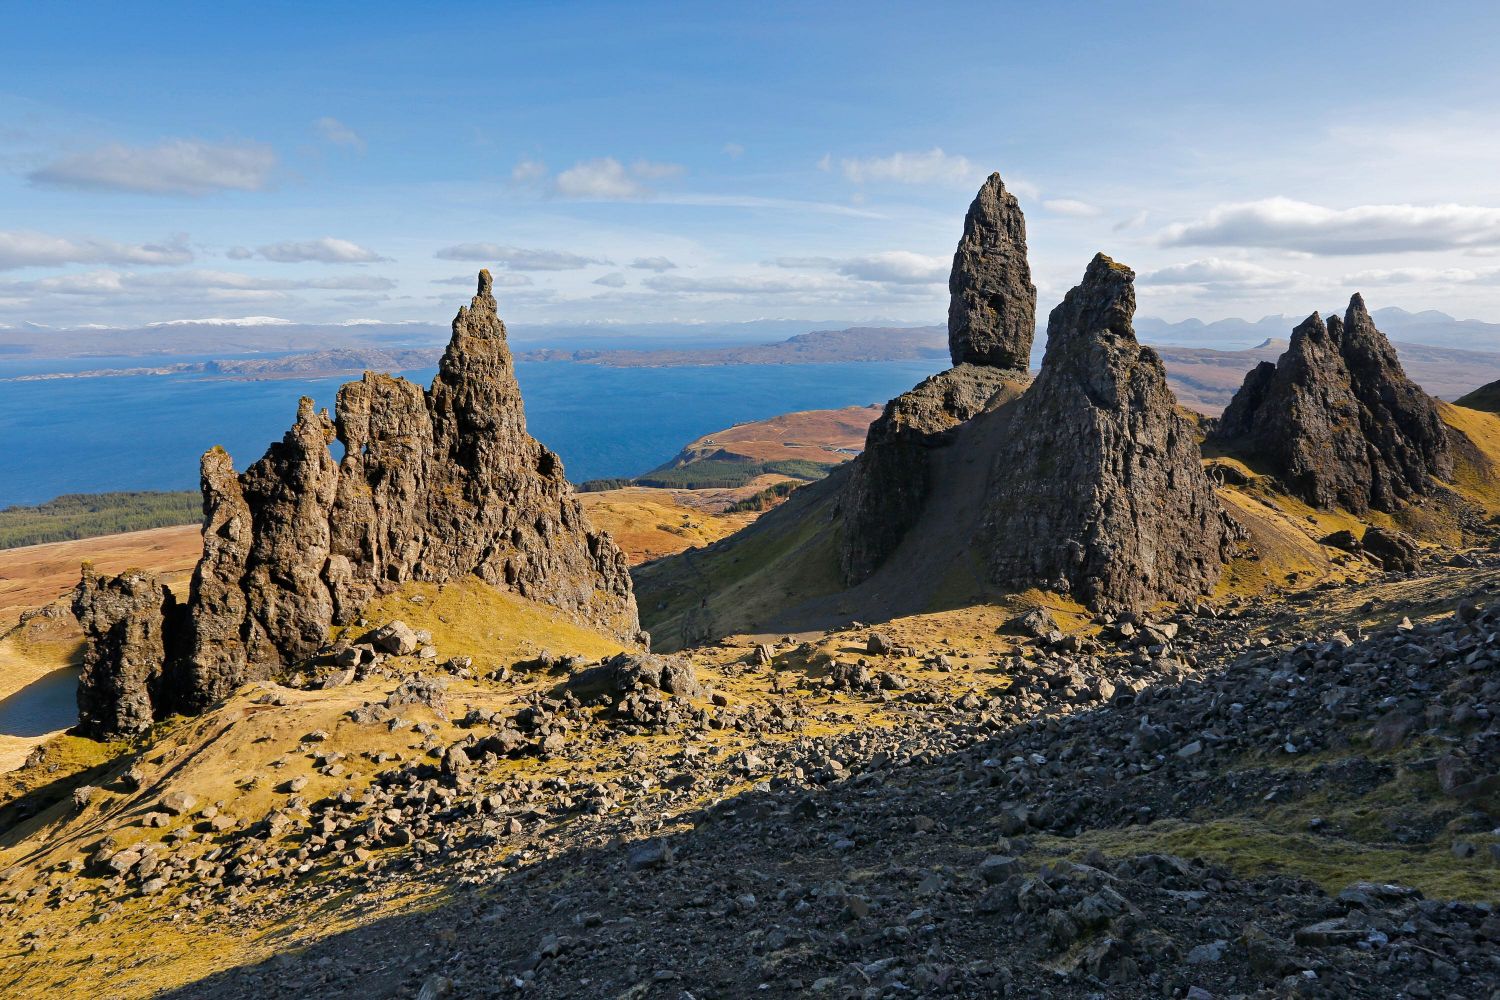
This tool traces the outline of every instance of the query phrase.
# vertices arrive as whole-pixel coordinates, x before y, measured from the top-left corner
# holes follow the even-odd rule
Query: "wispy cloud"
[[[1279,271],[1249,262],[1210,257],[1167,266],[1140,274],[1137,280],[1144,285],[1171,286],[1191,286],[1219,290],[1239,290],[1281,288],[1293,286],[1299,280],[1297,275]]]
[[[1405,204],[1366,205],[1337,210],[1280,196],[1253,202],[1229,204],[1214,208],[1200,219],[1167,227],[1159,239],[1164,246],[1226,246],[1267,248],[1321,255],[1353,255],[1421,251],[1436,251],[1500,245],[1500,208],[1451,204],[1424,206]]]
[[[37,185],[151,194],[200,196],[218,191],[257,191],[268,187],[278,162],[274,152],[268,145],[247,142],[215,144],[196,140],[178,139],[147,147],[112,144],[60,159],[31,172],[28,180]]]
[[[941,184],[962,185],[976,180],[979,173],[966,156],[948,154],[941,147],[923,152],[899,152],[883,157],[853,158],[841,159],[840,164],[843,175],[853,183],[882,182],[909,184]],[[828,169],[830,159],[826,156],[820,163],[821,169]]]
[[[102,296],[123,298],[160,295],[168,291],[181,298],[256,300],[286,298],[289,292],[308,290],[331,290],[373,292],[395,289],[395,281],[381,276],[357,274],[310,279],[297,279],[250,275],[222,270],[190,269],[145,273],[102,269],[0,285],[5,291],[51,296]]]
[[[493,263],[516,271],[558,271],[575,270],[596,265],[613,265],[608,259],[590,257],[564,251],[517,248],[490,243],[475,242],[455,245],[440,249],[434,255],[436,259]]]
[[[529,184],[540,180],[546,177],[548,169],[545,163],[531,158],[524,158],[513,167],[511,174],[512,181],[518,184]]]
[[[259,256],[267,260],[282,263],[295,263],[314,262],[338,264],[355,264],[384,262],[389,259],[350,241],[329,237],[317,239],[304,241],[286,241],[259,247],[253,254],[243,248],[234,248],[227,254],[233,259],[246,259],[251,256]]]
[[[594,280],[593,284],[611,288],[620,288],[624,287],[628,284],[628,280],[624,274],[619,272],[610,272]]]
[[[184,235],[178,235],[165,242],[156,244],[128,244],[93,238],[77,239],[29,231],[0,231],[0,270],[10,270],[28,267],[48,267],[75,264],[152,265],[179,265],[192,262],[194,255]]]
[[[1046,199],[1041,201],[1042,208],[1055,214],[1079,218],[1091,218],[1101,214],[1101,210],[1093,205],[1079,200],[1065,199]]]
[[[1368,269],[1345,275],[1341,281],[1346,285],[1380,285],[1422,283],[1437,285],[1500,284],[1500,268],[1474,269],[1451,267],[1445,268],[1401,267],[1384,269]]]
[[[502,271],[492,274],[492,284],[496,287],[528,287],[534,284],[533,279],[525,274]],[[475,276],[471,273],[452,277],[440,279],[433,279],[432,284],[446,285],[473,288],[476,282]]]
[[[552,188],[560,197],[585,200],[642,200],[652,196],[653,191],[645,182],[674,178],[684,173],[684,168],[677,164],[637,160],[628,168],[611,156],[580,162],[558,174]]]
[[[951,261],[908,251],[886,251],[873,254],[841,259],[825,257],[782,257],[766,262],[775,267],[798,270],[828,270],[858,281],[904,285],[928,285],[946,282],[951,268]]]
[[[634,259],[629,266],[634,269],[649,270],[659,273],[677,268],[676,264],[671,260],[663,256],[655,256],[653,257],[639,257]]]
[[[367,146],[365,139],[351,128],[333,117],[321,117],[314,122],[314,126],[324,139],[334,145],[350,149],[362,154],[366,152]]]

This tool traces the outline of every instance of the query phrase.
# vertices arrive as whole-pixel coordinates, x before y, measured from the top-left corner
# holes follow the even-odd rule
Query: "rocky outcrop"
[[[73,596],[73,612],[85,632],[86,642],[77,695],[80,733],[99,739],[134,735],[148,730],[157,717],[156,709],[169,701],[163,682],[164,669],[174,651],[167,634],[179,621],[178,608],[169,590],[151,574],[131,569],[116,577],[100,577],[87,562]]]
[[[1220,506],[1203,468],[1192,426],[1178,413],[1160,358],[1133,336],[1134,272],[1100,253],[1091,262],[1083,280],[1049,316],[1047,350],[1038,378],[1009,411],[1009,436],[994,462],[981,547],[987,552],[992,582],[1010,590],[1036,586],[1070,594],[1094,609],[1142,609],[1162,600],[1181,600],[1208,592],[1218,580],[1227,548],[1238,532]]]
[[[474,574],[487,582],[563,610],[575,621],[627,642],[643,644],[626,559],[608,535],[591,530],[556,455],[527,434],[521,396],[487,272],[480,272],[478,293],[453,321],[452,337],[430,390],[375,372],[340,389],[332,419],[304,397],[291,430],[238,477],[227,454],[215,447],[203,458],[204,546],[178,637],[168,633],[166,647],[181,643],[180,685],[169,695],[189,710],[201,710],[246,681],[268,676],[284,664],[302,661],[325,646],[329,625],[349,623],[368,600],[408,581],[446,581]],[[90,611],[101,623],[89,652],[99,674],[135,671],[108,640],[113,619]],[[150,610],[132,605],[131,623]],[[344,455],[336,461],[329,447],[337,440]],[[92,584],[110,593],[124,583]]]
[[[1000,405],[1024,392],[1028,380],[1024,373],[972,364],[962,364],[926,379],[912,390],[890,401],[868,431],[865,449],[854,464],[841,503],[845,528],[840,556],[845,581],[854,585],[869,576],[891,555],[920,516],[931,489],[930,451],[950,444],[952,429],[991,407]]]
[[[1375,326],[1360,295],[1355,294],[1342,321],[1333,316],[1326,324],[1316,312],[1294,330],[1290,346],[1275,365],[1264,362],[1251,371],[1222,417],[1213,437],[1227,448],[1265,466],[1292,494],[1321,509],[1342,508],[1360,515],[1373,509],[1392,513],[1407,502],[1431,492],[1435,481],[1453,478],[1453,451],[1435,401],[1407,378],[1389,341]]]
[[[1030,279],[1023,214],[1014,196],[1006,191],[998,173],[990,175],[969,208],[950,277],[949,338],[954,367],[927,380],[888,403],[883,414],[870,427],[863,452],[854,463],[841,505],[844,528],[839,564],[846,583],[856,584],[869,577],[893,552],[920,515],[932,488],[930,452],[950,443],[952,428],[1024,391],[1035,326],[1035,289]]]
[[[1016,198],[1006,190],[999,174],[993,172],[981,187],[966,215],[963,233],[955,254],[949,280],[950,300],[948,319],[950,351],[954,365],[971,364],[1027,370],[1036,327],[1036,290],[1031,281],[1027,252],[1025,220]]]

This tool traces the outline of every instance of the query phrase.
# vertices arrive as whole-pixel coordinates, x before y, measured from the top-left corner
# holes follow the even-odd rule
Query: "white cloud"
[[[193,319],[180,319],[154,322],[146,324],[148,328],[200,325],[243,327],[292,325],[292,320],[271,316],[247,316],[235,318],[222,318],[216,317]]]
[[[631,164],[631,173],[637,178],[652,180],[659,180],[677,177],[685,173],[685,168],[679,164],[641,160],[637,160]]]
[[[497,244],[477,242],[460,244],[440,249],[434,255],[437,259],[494,263],[517,271],[554,271],[575,270],[595,265],[611,265],[611,260],[588,257],[563,251],[528,249],[502,246]]]
[[[562,197],[593,200],[638,200],[651,197],[653,191],[641,181],[659,180],[680,176],[684,171],[682,165],[641,160],[634,162],[628,170],[617,160],[610,156],[581,162],[558,174],[553,185],[556,193]]]
[[[320,262],[325,263],[363,263],[382,262],[388,260],[372,251],[349,241],[328,237],[305,241],[287,241],[260,247],[257,251],[258,255],[268,260],[283,263]],[[244,248],[233,248],[228,255],[233,259],[245,259],[235,255]]]
[[[594,280],[593,284],[611,288],[618,288],[625,287],[628,283],[627,279],[622,273],[616,272],[611,272],[600,277]]]
[[[1351,255],[1399,252],[1449,250],[1500,245],[1500,209],[1458,204],[1423,206],[1406,204],[1366,205],[1345,209],[1334,209],[1282,197],[1218,206],[1198,220],[1168,227],[1160,236],[1166,246],[1232,246],[1269,248],[1320,255]]]
[[[527,157],[518,162],[513,168],[511,174],[512,181],[519,184],[525,184],[537,181],[545,177],[549,171],[546,164],[538,160]]]
[[[273,149],[261,143],[215,143],[177,139],[146,148],[113,143],[95,150],[65,157],[28,174],[34,184],[73,188],[123,191],[132,193],[198,195],[224,190],[257,191],[269,185],[277,162]]]
[[[91,238],[76,239],[29,231],[0,231],[0,270],[73,264],[158,265],[178,265],[190,262],[195,258],[184,235],[178,235],[161,244],[126,244]]]
[[[733,159],[739,159],[745,152],[745,148],[742,144],[735,142],[731,142],[725,144],[722,148],[723,153]]]
[[[527,287],[534,284],[533,279],[527,275],[502,270],[492,274],[492,283],[494,287]],[[442,279],[433,279],[433,284],[449,285],[473,288],[477,282],[474,274],[466,274]]]
[[[1386,285],[1393,284],[1426,283],[1438,285],[1473,284],[1486,284],[1500,282],[1500,269],[1475,270],[1464,268],[1440,268],[1405,267],[1385,269],[1368,269],[1346,275],[1341,280],[1346,285]]]
[[[1041,202],[1043,208],[1053,213],[1066,216],[1082,218],[1094,217],[1100,215],[1101,211],[1098,207],[1082,201],[1073,199],[1049,199]]]
[[[676,264],[671,260],[663,256],[653,256],[655,257],[636,258],[628,265],[634,269],[650,270],[659,273],[677,268]]]
[[[889,251],[835,262],[835,269],[838,273],[863,281],[904,284],[931,284],[947,281],[951,267],[951,261],[907,251]]]
[[[910,184],[966,184],[977,179],[977,171],[965,156],[948,154],[939,147],[925,152],[898,152],[885,157],[841,159],[841,169],[846,178],[856,183],[887,182]]]
[[[385,277],[361,274],[312,279],[293,279],[247,275],[228,271],[190,269],[144,274],[105,269],[55,276],[3,286],[6,290],[46,295],[139,297],[155,297],[166,291],[189,297],[232,299],[237,298],[285,298],[288,292],[303,290],[386,291],[395,288],[395,282]]]
[[[793,275],[730,275],[714,277],[691,277],[672,275],[656,275],[643,279],[642,284],[656,291],[698,294],[736,294],[755,293],[759,294],[812,291],[829,287],[827,281],[813,276]]]
[[[829,270],[857,281],[902,285],[926,285],[947,282],[952,261],[907,251],[886,251],[852,258],[838,259],[823,257],[778,257],[766,263],[776,267],[799,270],[812,269]]]
[[[1297,276],[1248,262],[1211,257],[1167,266],[1141,274],[1138,279],[1142,285],[1173,286],[1195,286],[1220,290],[1241,289],[1263,289],[1288,287],[1296,283]]]
[[[1121,232],[1141,227],[1147,222],[1149,215],[1148,210],[1142,210],[1134,214],[1115,223],[1112,227],[1112,231],[1117,232]]]
[[[351,149],[362,154],[366,152],[367,144],[363,137],[349,127],[333,117],[321,117],[314,122],[315,127],[325,140],[335,145]]]

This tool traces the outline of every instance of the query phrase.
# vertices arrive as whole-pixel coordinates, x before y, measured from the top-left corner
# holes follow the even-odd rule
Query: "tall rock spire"
[[[844,524],[839,567],[846,582],[854,585],[869,577],[894,551],[919,518],[931,489],[931,450],[945,445],[956,427],[1024,389],[1035,328],[1035,289],[1030,280],[1024,218],[1015,197],[1006,191],[997,172],[984,182],[968,211],[950,275],[949,343],[954,367],[936,375],[889,402],[882,416],[871,424],[861,456],[855,461],[841,506]]]
[[[1007,191],[999,174],[993,172],[980,188],[966,215],[962,237],[955,252],[949,283],[950,295],[948,322],[950,354],[955,365],[967,363],[1011,369],[1027,370],[1036,327],[1036,289],[1032,283],[1027,254],[1025,219],[1016,198]]]
[[[1159,355],[1136,341],[1132,324],[1135,302],[1132,270],[1098,253],[1081,281],[1049,315],[1047,351],[1037,380],[1009,410],[1008,439],[993,465],[985,527],[979,543],[988,552],[992,582],[1009,590],[1037,586],[1068,593],[1094,609],[1141,609],[1163,600],[1179,600],[1208,592],[1218,580],[1227,548],[1239,531],[1224,513],[1204,472],[1192,426],[1179,414]]]

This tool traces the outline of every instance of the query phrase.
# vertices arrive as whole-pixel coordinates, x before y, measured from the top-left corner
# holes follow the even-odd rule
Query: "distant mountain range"
[[[643,350],[625,348],[608,350],[535,350],[522,355],[524,361],[564,361],[613,367],[669,367],[753,364],[792,364],[941,359],[948,358],[946,327],[927,327],[856,327],[847,329],[814,331],[771,343],[732,346]]]
[[[869,326],[816,330],[772,342],[723,344],[724,329],[694,332],[680,324],[654,338],[640,333],[651,347],[614,347],[615,338],[580,334],[573,341],[590,347],[548,346],[519,352],[518,359],[528,363],[564,362],[622,368],[797,364],[932,360],[935,368],[946,367],[948,352],[945,326]],[[364,370],[409,371],[434,366],[441,352],[432,330],[406,326],[310,327],[228,325],[214,328],[221,351],[270,350],[313,334],[327,335],[324,349],[250,358],[231,358],[73,371],[33,371],[14,377],[21,380],[185,373],[248,379],[356,375]],[[1260,361],[1273,361],[1285,350],[1287,334],[1301,318],[1269,316],[1256,321],[1229,319],[1208,323],[1191,319],[1173,323],[1144,317],[1135,321],[1139,338],[1157,347],[1167,366],[1170,382],[1183,405],[1214,416],[1226,405],[1250,368]],[[1458,320],[1433,310],[1414,314],[1391,306],[1373,313],[1380,328],[1392,336],[1408,374],[1434,396],[1452,400],[1500,378],[1500,324]],[[190,353],[207,327],[185,324],[149,330],[160,353]],[[88,331],[94,352],[127,356],[123,331],[113,331],[109,347],[101,331]],[[1039,363],[1046,340],[1039,336],[1032,365]],[[84,344],[65,336],[50,349]],[[635,334],[620,338],[638,344]],[[780,323],[758,331],[763,336]]]

